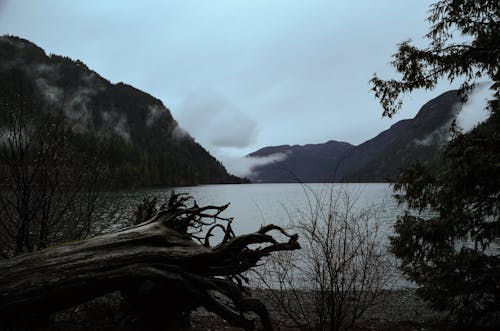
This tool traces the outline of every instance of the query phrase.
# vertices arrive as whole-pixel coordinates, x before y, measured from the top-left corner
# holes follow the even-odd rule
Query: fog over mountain
[[[487,100],[492,100],[494,91],[490,89],[491,83],[483,82],[476,86],[474,90],[470,93],[468,97],[468,101],[463,106],[457,118],[457,124],[460,129],[465,132],[469,131],[478,124],[483,122],[488,119],[489,115],[487,108]]]
[[[274,155],[287,156],[271,163],[252,166],[246,176],[257,182],[318,182],[341,181],[359,182],[390,181],[404,168],[418,161],[431,166],[437,163],[443,145],[449,140],[452,123],[455,119],[460,130],[467,131],[488,118],[488,113],[476,111],[485,108],[487,99],[490,95],[489,84],[481,83],[470,93],[467,103],[463,104],[456,91],[449,91],[431,100],[424,105],[413,119],[399,121],[373,138],[356,146],[343,142],[332,141],[322,144],[296,145],[285,145],[262,148],[248,155],[249,164],[254,160],[261,158],[273,159]]]
[[[229,149],[238,150],[252,144],[258,134],[258,121],[231,103],[222,95],[211,90],[198,91],[181,107],[185,110],[179,120],[188,125],[182,128],[161,101],[124,83],[112,84],[80,61],[53,55],[47,56],[44,51],[33,44],[20,38],[2,37],[0,72],[6,77],[8,71],[14,68],[20,68],[29,76],[44,98],[54,104],[63,104],[66,117],[73,122],[73,130],[81,134],[114,135],[120,138],[129,153],[143,155],[130,167],[139,169],[145,154],[152,153],[155,146],[170,154],[169,161],[147,157],[150,168],[163,167],[186,168],[192,170],[176,170],[168,176],[151,170],[146,171],[151,177],[140,185],[158,185],[172,183],[185,184],[238,181],[226,174],[223,167],[200,146],[196,144],[191,135],[199,138],[206,149],[214,151],[220,161],[229,166],[229,173],[239,176],[251,178],[256,181],[322,181],[341,180],[364,181],[385,181],[395,174],[396,170],[416,160],[435,162],[440,144],[448,139],[450,123],[455,119],[453,109],[462,107],[462,111],[456,120],[459,127],[466,131],[487,118],[489,114],[473,111],[483,106],[490,93],[488,82],[479,84],[463,107],[451,92],[445,93],[426,104],[412,120],[404,120],[396,123],[376,137],[356,146],[348,142],[329,141],[323,144],[287,145],[261,149],[243,158],[226,154],[222,151]],[[204,165],[194,158],[190,153],[206,154],[210,161]],[[201,106],[205,109],[203,113],[198,112]],[[150,152],[138,152],[144,148]]]
[[[83,62],[58,55],[48,55],[40,47],[22,38],[4,35],[0,40],[0,96],[8,101],[12,94],[12,87],[20,89],[16,93],[23,96],[23,90],[34,89],[43,99],[39,111],[47,110],[55,112],[60,106],[78,140],[74,142],[84,154],[86,148],[91,148],[95,137],[110,139],[113,147],[108,160],[116,169],[121,187],[154,186],[173,186],[215,183],[239,183],[240,179],[227,173],[222,164],[212,156],[190,136],[188,132],[179,126],[169,110],[160,100],[134,87],[124,83],[113,84],[86,66]],[[0,132],[4,136],[8,133],[0,115]]]
[[[81,61],[113,83],[125,82],[163,101],[179,124],[198,142],[232,171],[237,172],[247,160],[239,158],[259,149],[271,145],[322,143],[330,140],[345,141],[357,146],[402,119],[414,117],[423,103],[456,86],[441,82],[434,91],[417,91],[405,97],[405,107],[393,120],[381,118],[381,108],[371,92],[369,81],[375,71],[384,79],[395,74],[388,62],[402,40],[412,39],[417,45],[425,43],[424,36],[429,26],[425,20],[431,0],[419,1],[366,0],[354,1],[297,0],[277,1],[258,0],[250,1],[151,1],[122,1],[4,0],[0,2],[0,34],[18,35],[39,45],[48,53],[62,54]]]

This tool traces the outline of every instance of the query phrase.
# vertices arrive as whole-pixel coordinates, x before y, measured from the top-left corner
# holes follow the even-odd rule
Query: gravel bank
[[[93,300],[81,305],[56,314],[50,320],[40,321],[30,327],[21,328],[17,327],[7,329],[1,325],[0,330],[53,331],[57,330],[72,331],[95,330],[110,331],[114,330],[129,331],[146,330],[137,323],[137,318],[122,300],[118,292]],[[442,330],[437,326],[445,315],[434,312],[423,302],[416,297],[413,290],[399,290],[397,291],[387,291],[382,297],[379,304],[366,312],[356,330],[433,330]],[[193,330],[242,330],[230,326],[220,318],[200,308],[192,314]],[[253,295],[264,301],[272,317],[276,330],[297,330],[291,321],[281,315],[275,301],[272,298],[272,293],[264,290],[256,290]]]
[[[438,326],[444,323],[445,314],[434,311],[424,302],[417,297],[413,289],[406,289],[404,290],[396,290],[384,292],[377,305],[372,307],[366,311],[357,327],[358,330],[437,330],[442,329]],[[277,330],[296,330],[294,324],[280,313],[279,308],[271,293],[266,290],[254,290],[253,295],[260,298],[267,306]],[[193,314],[193,323],[196,330],[240,330],[229,326],[224,321],[202,309],[200,309]]]

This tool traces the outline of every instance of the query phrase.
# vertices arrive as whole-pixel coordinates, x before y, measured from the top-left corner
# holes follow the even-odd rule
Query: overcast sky
[[[145,91],[162,100],[182,126],[205,147],[222,160],[243,155],[267,145],[320,143],[333,139],[358,144],[374,136],[400,119],[413,117],[425,102],[451,88],[449,84],[441,84],[433,91],[418,92],[405,99],[403,111],[391,120],[381,118],[382,110],[370,90],[369,80],[375,71],[383,78],[396,77],[388,62],[400,42],[409,38],[419,45],[425,45],[423,38],[429,27],[426,18],[431,1],[399,0],[328,0],[324,1],[262,0],[163,1],[89,0],[0,0],[0,34],[13,34],[30,40],[49,52],[81,60],[104,77],[115,83],[122,81]]]

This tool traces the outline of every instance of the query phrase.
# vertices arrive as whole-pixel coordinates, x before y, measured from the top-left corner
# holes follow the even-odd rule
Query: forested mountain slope
[[[228,174],[222,164],[213,157],[187,133],[179,127],[169,111],[161,101],[146,93],[124,83],[113,84],[90,69],[80,61],[57,55],[48,55],[40,48],[28,41],[17,37],[3,36],[0,40],[0,80],[2,84],[2,97],[9,99],[12,87],[21,83],[29,85],[44,99],[44,108],[62,108],[76,135],[83,152],[92,144],[93,138],[105,136],[111,139],[113,147],[107,156],[111,165],[115,166],[119,178],[118,185],[123,187],[144,186],[170,186],[215,183],[231,183],[242,182],[239,178]],[[0,128],[6,123],[0,122]]]
[[[401,120],[368,141],[356,146],[343,142],[330,141],[323,144],[312,144],[301,146],[292,146],[286,145],[263,148],[248,155],[250,157],[259,157],[268,156],[278,153],[286,156],[279,161],[254,168],[252,180],[259,182],[325,182],[338,181],[361,182],[389,181],[402,169],[417,161],[432,165],[438,160],[441,147],[446,142],[451,124],[461,108],[461,101],[456,91],[448,91],[428,102],[422,107],[413,119]]]

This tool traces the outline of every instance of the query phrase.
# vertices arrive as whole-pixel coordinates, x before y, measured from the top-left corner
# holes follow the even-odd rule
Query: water
[[[137,192],[128,192],[126,196],[134,202],[139,200],[145,195],[158,196],[160,200],[168,199],[173,189],[176,193],[187,193],[194,197],[199,206],[210,205],[220,206],[231,203],[222,216],[227,217],[233,217],[232,228],[236,235],[254,232],[266,224],[275,224],[286,228],[297,211],[303,212],[307,215],[315,211],[317,198],[324,202],[333,194],[332,199],[338,199],[340,195],[355,200],[353,213],[368,207],[376,210],[378,215],[377,221],[380,227],[377,238],[382,245],[387,245],[389,236],[393,233],[393,225],[398,216],[404,214],[405,208],[398,205],[392,196],[393,192],[391,185],[386,183],[312,184],[281,183],[279,184],[259,184],[209,185],[155,189],[149,189]],[[404,280],[398,272],[394,270],[395,288],[414,287],[411,283]],[[210,241],[216,244],[221,238],[221,233]],[[129,208],[133,207],[136,203],[128,203]]]
[[[231,204],[223,216],[234,217],[233,228],[237,235],[255,231],[263,224],[275,224],[285,226],[289,223],[289,213],[299,210],[307,211],[310,207],[308,203],[313,202],[315,196],[325,196],[332,190],[347,190],[352,198],[357,197],[356,205],[360,208],[374,205],[381,210],[381,222],[384,226],[386,236],[392,233],[392,226],[397,216],[403,214],[404,209],[398,205],[392,197],[392,189],[390,184],[384,183],[315,184],[279,183],[281,184],[246,184],[208,185],[173,188],[177,193],[188,193],[194,197],[200,206],[207,204],[218,205]],[[171,193],[172,188],[152,189],[139,193],[166,197]]]
[[[305,219],[317,210],[317,201],[320,200],[323,207],[329,200],[341,200],[348,197],[354,207],[352,213],[356,214],[363,209],[370,208],[377,212],[377,222],[380,227],[377,238],[381,245],[387,246],[389,242],[388,238],[393,232],[393,225],[398,216],[403,214],[405,209],[397,204],[392,196],[393,192],[391,185],[386,183],[310,184],[285,183],[281,184],[210,185],[191,187],[179,187],[174,189],[178,193],[188,193],[194,197],[201,206],[206,204],[219,205],[231,203],[224,216],[234,217],[233,229],[237,235],[256,231],[263,224],[276,224],[285,227],[289,225],[291,218],[296,218],[296,211],[305,214]],[[391,268],[391,280],[383,287],[390,288],[400,288],[415,287],[413,283],[406,281],[395,268]],[[147,193],[163,196],[169,194],[171,190],[153,190]]]
[[[230,203],[229,207],[222,216],[235,218],[232,224],[235,234],[239,235],[256,231],[264,224],[274,224],[286,227],[290,222],[290,215],[294,215],[296,211],[302,211],[307,214],[312,205],[314,209],[315,197],[327,198],[330,193],[347,192],[350,197],[356,200],[355,206],[358,210],[371,206],[378,211],[378,222],[381,227],[378,238],[381,245],[387,245],[393,232],[393,226],[398,216],[403,215],[406,209],[404,206],[399,206],[392,196],[393,192],[390,184],[384,183],[313,184],[282,183],[284,184],[245,184],[223,185],[209,185],[155,189],[149,189],[136,192],[126,192],[128,209],[132,210],[136,204],[144,195],[157,196],[161,199],[167,199],[173,190],[177,193],[187,193],[194,197],[199,206],[210,205],[220,206]],[[395,272],[396,281],[395,288],[414,287],[412,283],[405,281],[399,273]],[[109,231],[123,226],[123,224],[108,224],[104,226]],[[497,253],[500,252],[500,245],[494,245],[491,249]],[[430,216],[430,213],[424,213],[424,217]],[[217,235],[212,242],[218,242]]]

